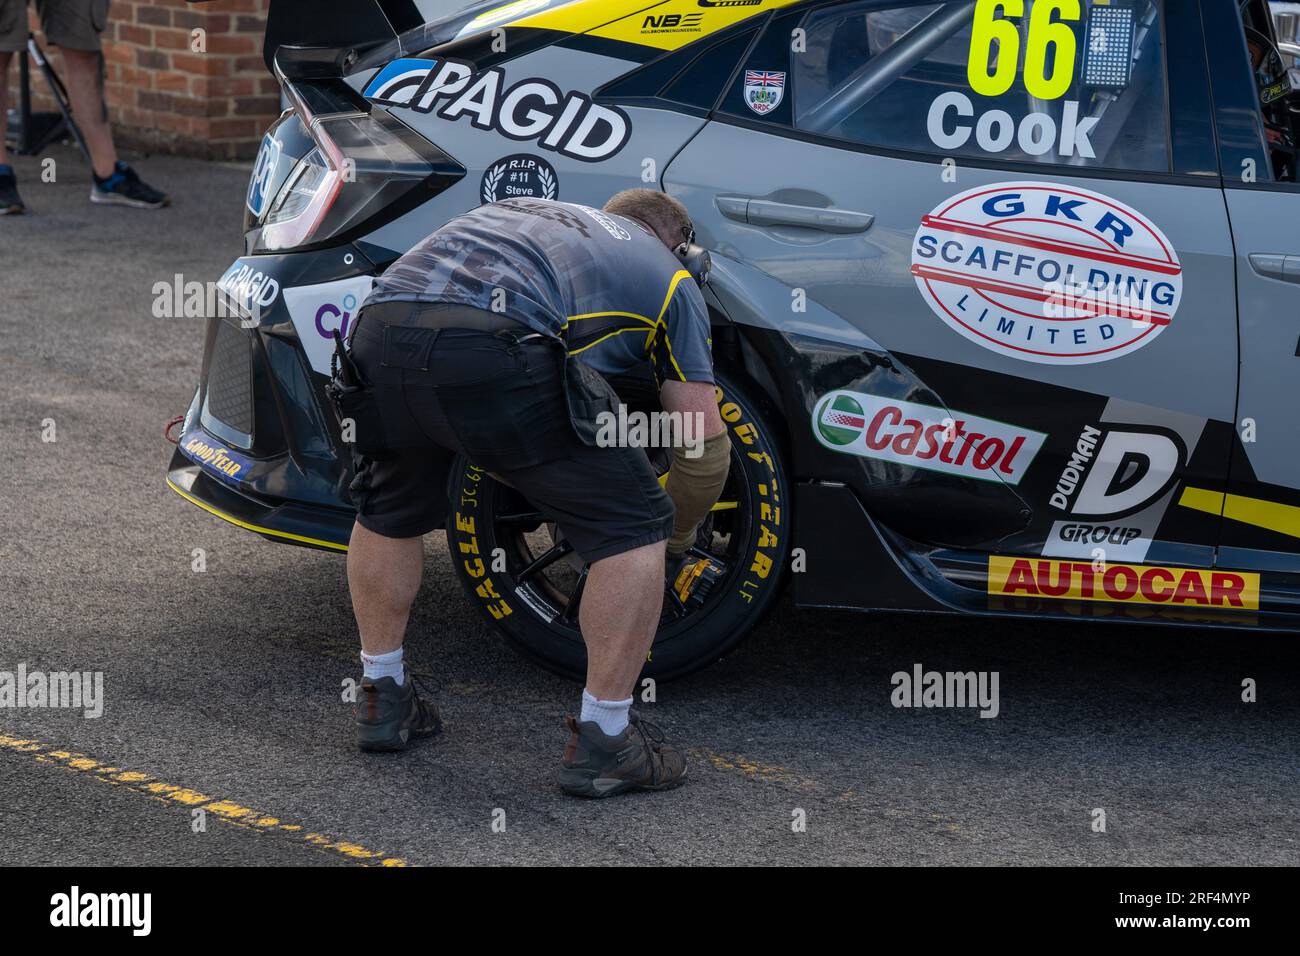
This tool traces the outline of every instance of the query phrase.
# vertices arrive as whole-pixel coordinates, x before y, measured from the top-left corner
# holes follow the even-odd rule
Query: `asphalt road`
[[[0,709],[0,864],[337,864],[752,863],[967,864],[1297,864],[1300,651],[1295,637],[1116,626],[798,612],[783,604],[726,662],[660,690],[652,716],[692,750],[692,780],[676,792],[593,803],[565,799],[552,783],[566,736],[560,721],[581,688],[529,665],[481,622],[453,579],[440,534],[427,541],[427,575],[407,645],[408,661],[429,677],[447,724],[444,736],[399,756],[367,756],[355,751],[341,682],[360,673],[341,557],[269,543],[208,516],[166,490],[163,422],[184,410],[198,377],[201,321],[152,317],[153,283],[217,278],[237,253],[246,169],[158,157],[137,163],[145,178],[175,192],[175,207],[152,213],[90,206],[88,173],[71,152],[56,152],[58,182],[40,183],[35,161],[16,162],[32,215],[0,221],[0,669],[103,671],[106,705],[98,720],[60,709]],[[983,720],[970,710],[892,708],[890,675],[920,662],[928,669],[999,672],[1001,715]],[[1240,701],[1242,679],[1258,681],[1258,703]],[[192,549],[206,550],[207,572],[192,571]],[[1094,809],[1106,811],[1106,832],[1093,832]],[[56,441],[41,440],[44,420],[54,420]]]

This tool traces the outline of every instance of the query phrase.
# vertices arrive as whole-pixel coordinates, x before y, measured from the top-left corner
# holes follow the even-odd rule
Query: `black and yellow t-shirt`
[[[714,382],[708,313],[699,288],[665,244],[634,221],[585,206],[531,198],[517,198],[480,207],[445,224],[393,264],[378,280],[366,304],[390,301],[451,302],[499,313],[539,332],[563,338],[570,353],[604,374],[627,373],[649,361],[658,380]]]

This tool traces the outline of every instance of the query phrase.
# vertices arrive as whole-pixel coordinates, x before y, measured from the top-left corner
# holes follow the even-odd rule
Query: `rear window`
[[[1098,0],[988,0],[886,7],[870,1],[817,9],[803,22],[802,46],[792,54],[794,124],[801,130],[863,144],[955,156],[1156,172],[1169,170],[1162,4],[1156,0],[1111,3]]]

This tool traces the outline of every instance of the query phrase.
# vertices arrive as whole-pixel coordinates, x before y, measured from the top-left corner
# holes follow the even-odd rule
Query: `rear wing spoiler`
[[[275,55],[280,46],[328,48],[342,50],[361,49],[392,40],[402,32],[423,25],[424,19],[413,0],[270,0],[262,59],[272,72]],[[205,3],[211,0],[186,0],[191,3]]]

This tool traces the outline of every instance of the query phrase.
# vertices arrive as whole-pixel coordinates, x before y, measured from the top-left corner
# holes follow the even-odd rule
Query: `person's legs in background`
[[[0,0],[0,215],[22,213],[25,207],[17,191],[15,174],[9,162],[5,139],[8,117],[8,82],[9,66],[13,58],[13,53],[23,48],[26,35],[26,0]]]
[[[62,48],[60,52],[64,69],[63,79],[67,88],[74,118],[90,153],[95,179],[107,179],[115,173],[118,157],[109,125],[105,119],[99,77],[100,73],[99,52]]]
[[[36,0],[46,41],[58,47],[73,117],[90,152],[94,181],[90,198],[95,203],[123,205],[139,208],[160,208],[171,203],[167,195],[143,182],[129,165],[119,160],[108,121],[105,116],[101,75],[100,36],[107,23],[109,0]]]
[[[0,50],[0,125],[0,148],[0,167],[7,167],[9,162],[7,150],[6,138],[4,134],[7,129],[8,113],[8,72],[10,63],[13,57],[12,51]]]

